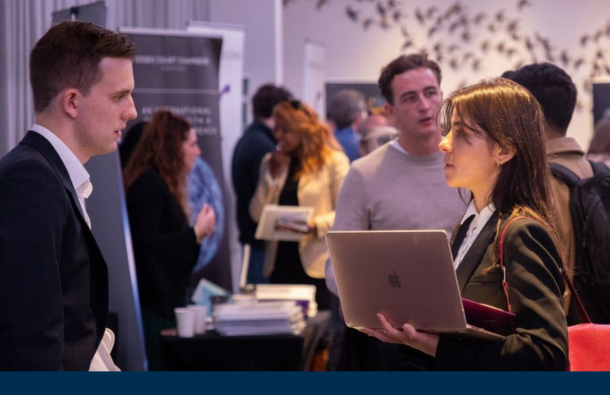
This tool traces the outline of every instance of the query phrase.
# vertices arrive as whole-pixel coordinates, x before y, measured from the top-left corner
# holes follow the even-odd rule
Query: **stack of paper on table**
[[[317,313],[317,304],[315,301],[316,289],[316,285],[298,284],[253,284],[249,285],[246,283],[250,257],[250,245],[246,244],[244,248],[242,267],[240,275],[240,289],[246,293],[251,294],[250,290],[254,288],[254,295],[257,300],[264,301],[297,301],[304,309],[304,313],[309,317],[314,317]]]
[[[261,302],[245,304],[220,304],[214,306],[214,318],[217,330],[221,335],[230,336],[263,335],[290,334],[299,335],[306,326],[302,309],[295,301],[284,301],[282,302]]]
[[[315,301],[316,287],[315,285],[296,284],[257,284],[255,290],[255,296],[258,301],[298,301],[303,307],[306,303],[306,315],[309,317],[314,317],[317,313],[317,305]]]

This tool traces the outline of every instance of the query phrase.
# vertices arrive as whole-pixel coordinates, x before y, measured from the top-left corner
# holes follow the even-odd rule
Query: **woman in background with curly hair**
[[[146,127],[142,137],[124,171],[124,180],[137,274],[145,338],[150,371],[162,368],[160,354],[160,330],[176,326],[174,308],[187,305],[186,291],[192,270],[196,263],[201,242],[205,238],[211,236],[215,226],[215,212],[206,204],[198,214],[193,227],[189,226],[190,210],[187,203],[186,189],[187,177],[200,153],[195,132],[187,120],[168,111],[158,111]]]
[[[343,180],[349,168],[349,159],[342,151],[327,125],[322,122],[312,108],[296,100],[291,100],[276,105],[273,114],[276,123],[274,134],[278,144],[276,151],[266,155],[261,163],[258,187],[250,205],[250,214],[254,221],[259,222],[264,205],[271,204],[310,207],[314,208],[312,221],[308,225],[309,229],[299,242],[283,241],[267,241],[266,246],[265,275],[270,277],[270,283],[293,284],[312,284],[316,286],[316,300],[319,309],[329,309],[331,297],[324,280],[325,266],[327,251],[324,237],[334,222],[336,201]]]

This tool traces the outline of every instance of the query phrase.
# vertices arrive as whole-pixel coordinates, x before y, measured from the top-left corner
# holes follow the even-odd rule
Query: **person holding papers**
[[[316,286],[316,301],[319,309],[329,309],[330,294],[325,284],[324,277],[327,254],[325,235],[332,225],[335,217],[335,206],[339,190],[349,167],[349,159],[342,151],[327,125],[322,122],[312,108],[296,100],[281,102],[274,108],[273,115],[276,121],[274,135],[278,143],[276,150],[266,155],[261,163],[259,181],[256,192],[250,203],[250,215],[255,222],[259,222],[264,206],[270,204],[309,207],[313,208],[313,216],[304,229],[298,229],[295,225],[292,230],[284,224],[283,229],[304,234],[299,241],[266,241],[265,275],[270,277],[270,283],[283,284],[312,284]]]
[[[515,313],[512,324],[493,330],[507,337],[497,342],[435,335],[418,331],[406,322],[401,328],[392,328],[382,314],[377,314],[384,330],[364,329],[366,333],[386,342],[404,344],[417,348],[435,357],[433,368],[438,370],[565,370],[568,366],[568,340],[566,319],[562,306],[563,283],[562,253],[559,246],[549,184],[549,168],[546,161],[544,138],[544,116],[535,98],[524,88],[508,80],[500,78],[480,82],[454,92],[444,103],[441,123],[446,133],[439,146],[445,157],[445,175],[448,186],[471,190],[473,198],[452,239],[455,266],[463,297]],[[499,244],[502,239],[504,274],[500,264]],[[503,277],[507,284],[506,295],[503,287]]]
[[[174,308],[184,306],[188,303],[187,288],[191,273],[197,261],[202,240],[212,235],[216,220],[215,211],[205,204],[190,227],[188,218],[192,215],[186,199],[187,174],[191,171],[200,152],[195,131],[186,119],[162,109],[154,114],[124,171],[124,180],[137,274],[145,340],[150,371],[162,369],[160,353],[161,345],[160,330],[176,326]]]

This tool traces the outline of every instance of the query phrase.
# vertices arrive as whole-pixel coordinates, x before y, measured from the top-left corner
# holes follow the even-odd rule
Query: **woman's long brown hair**
[[[123,172],[125,190],[128,191],[133,182],[143,173],[153,169],[157,170],[172,194],[180,204],[188,219],[190,213],[186,197],[186,178],[188,171],[184,162],[183,142],[188,138],[188,133],[192,128],[190,123],[184,118],[162,109],[154,114],[151,122],[146,125],[141,139]]]
[[[464,115],[468,114],[474,127],[470,129],[479,134],[483,131],[490,143],[496,142],[501,148],[508,148],[514,151],[514,156],[500,167],[500,171],[490,195],[490,199],[499,214],[499,226],[502,221],[513,216],[522,215],[533,217],[545,226],[555,242],[558,251],[563,252],[562,246],[558,242],[557,224],[550,184],[551,173],[546,156],[544,115],[537,101],[526,89],[511,81],[503,78],[496,78],[482,81],[474,85],[463,88],[452,93],[445,101],[441,110],[441,127],[448,133],[451,123],[451,117],[454,112],[464,123]]]

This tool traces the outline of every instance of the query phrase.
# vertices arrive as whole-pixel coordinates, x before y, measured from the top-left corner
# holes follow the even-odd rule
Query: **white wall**
[[[438,32],[428,38],[430,23],[420,24],[415,14],[416,8],[425,11],[432,6],[437,7],[436,15],[446,12],[456,2],[452,0],[412,0],[403,4],[399,10],[406,17],[401,21],[411,36],[414,44],[403,52],[402,47],[404,41],[400,27],[389,17],[390,27],[385,30],[378,25],[372,25],[365,31],[361,22],[368,17],[380,20],[376,7],[377,2],[386,5],[388,1],[368,2],[332,0],[318,9],[317,2],[302,0],[292,0],[284,8],[283,22],[284,30],[284,65],[286,85],[297,95],[302,95],[304,41],[310,39],[326,44],[326,75],[328,81],[357,81],[376,82],[382,67],[398,55],[426,48],[435,60],[433,46],[439,42],[447,59],[451,57],[446,48],[453,43],[460,46],[452,54],[463,56],[467,51],[480,58],[480,69],[477,73],[469,66],[453,70],[446,59],[440,62],[443,72],[442,87],[446,95],[461,85],[473,83],[482,78],[495,76],[515,67],[521,58],[526,64],[534,61],[528,54],[524,40],[514,41],[506,30],[507,21],[518,19],[518,32],[521,37],[530,36],[536,45],[539,61],[544,61],[542,46],[535,38],[537,33],[544,38],[548,38],[557,59],[554,63],[563,68],[570,74],[578,88],[580,108],[575,113],[568,135],[575,138],[586,149],[592,132],[592,107],[590,93],[585,90],[597,48],[610,49],[610,31],[606,36],[606,30],[610,23],[607,0],[584,0],[577,2],[569,0],[529,0],[530,5],[519,11],[517,7],[518,1],[502,1],[474,0],[463,2],[464,13],[469,21],[470,43],[463,41],[461,35],[462,29],[457,28],[452,35],[448,30],[455,18],[445,19]],[[584,57],[585,62],[577,69],[571,66],[565,67],[558,58],[562,50],[566,50],[570,58]],[[597,45],[582,46],[580,41],[582,36],[603,30]],[[489,23],[501,9],[505,16],[505,22],[495,24],[504,28],[493,33],[488,30]],[[503,41],[506,47],[516,49],[511,58],[498,52],[496,45]],[[358,11],[359,24],[348,18],[346,10],[348,6]],[[488,39],[494,48],[485,55],[481,49],[481,43]],[[479,12],[486,15],[478,27],[472,20]],[[603,59],[606,64],[610,64],[610,50]]]
[[[248,108],[250,109],[252,95],[258,87],[266,83],[282,84],[283,80],[282,31],[282,0],[209,0],[209,22],[227,23],[245,26],[245,47],[244,72],[249,78]],[[251,120],[251,110],[247,113],[249,122]]]

